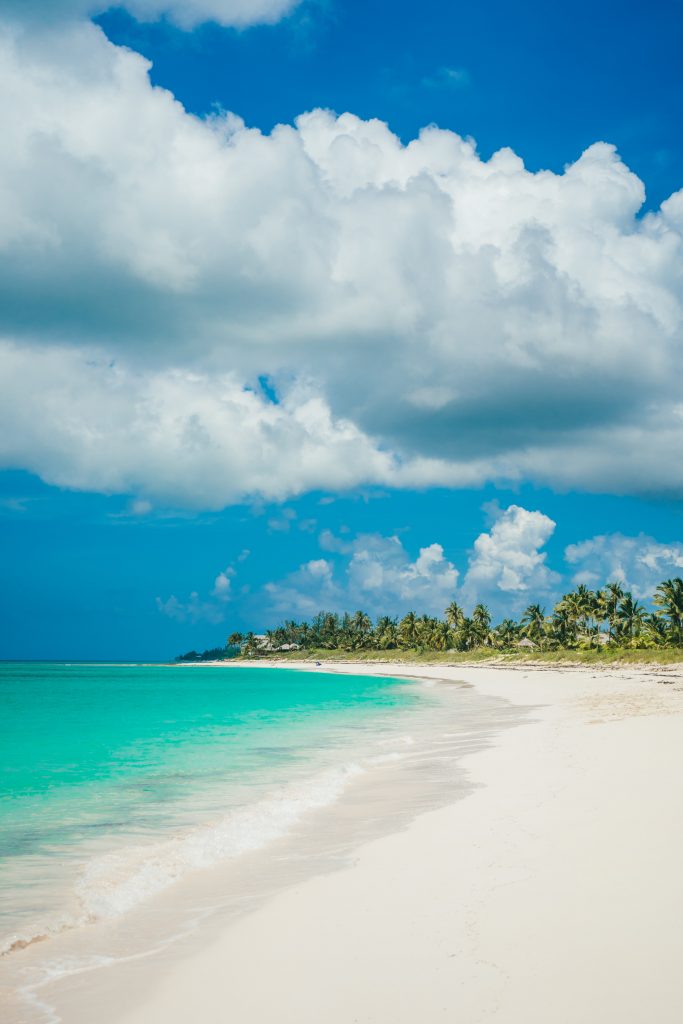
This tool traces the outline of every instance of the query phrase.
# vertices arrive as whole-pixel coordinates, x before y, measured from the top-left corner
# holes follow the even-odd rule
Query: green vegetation
[[[656,664],[667,665],[680,665],[683,661],[683,651],[679,648],[656,648],[645,650],[622,648],[614,646],[598,649],[538,651],[522,649],[499,651],[490,648],[480,647],[467,652],[449,651],[410,650],[400,649],[384,651],[367,649],[350,652],[316,648],[293,652],[261,652],[244,656],[266,660],[289,661],[293,663],[323,661],[327,662],[380,663],[388,662],[409,665],[472,665],[476,664],[529,666],[580,665],[608,666],[613,664],[644,665]]]
[[[236,647],[226,644],[226,647],[209,649],[199,652],[193,650],[180,655],[176,656],[175,661],[181,663],[210,661],[227,660],[236,657],[240,652],[239,646]]]
[[[316,657],[347,657],[352,653],[354,660],[448,661],[499,660],[569,661],[605,664],[616,660],[674,662],[683,660],[683,580],[676,578],[662,582],[654,593],[653,610],[649,610],[615,581],[594,592],[582,584],[563,596],[549,614],[538,604],[529,605],[518,621],[508,618],[493,626],[489,609],[478,603],[469,615],[453,600],[441,619],[410,612],[400,620],[382,615],[375,623],[361,610],[352,615],[321,612],[309,623],[290,620],[262,635],[233,633],[227,642],[240,645],[243,656]]]

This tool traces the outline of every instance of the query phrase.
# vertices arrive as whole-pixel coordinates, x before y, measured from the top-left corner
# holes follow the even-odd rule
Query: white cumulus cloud
[[[213,624],[223,623],[225,616],[225,607],[233,598],[232,581],[236,574],[236,570],[231,564],[217,574],[209,597],[203,599],[198,591],[192,591],[186,600],[180,599],[174,594],[165,599],[157,596],[156,601],[158,610],[161,614],[180,622],[189,622],[193,624],[203,620]],[[238,562],[244,560],[241,554],[237,559]]]
[[[644,534],[629,537],[618,533],[596,536],[576,544],[569,545],[565,551],[566,562],[575,567],[572,579],[573,583],[584,583],[592,587],[601,586],[606,582],[617,581],[626,589],[631,590],[638,599],[650,599],[656,586],[665,579],[683,575],[683,543],[677,542],[666,544]]]
[[[226,602],[230,600],[232,596],[232,585],[231,578],[235,575],[235,571],[232,567],[228,567],[217,575],[214,584],[212,592],[213,597],[222,602]]]
[[[134,371],[126,366],[86,357],[77,350],[36,349],[0,344],[0,378],[3,382],[4,400],[0,406],[0,463],[30,468],[52,484],[74,488],[150,495],[177,506],[220,508],[249,493],[280,500],[298,492],[320,486],[343,489],[377,479],[390,479],[393,463],[350,422],[334,419],[323,399],[309,389],[295,387],[281,404],[273,404],[238,382],[232,374],[210,375],[183,370]],[[144,496],[138,509],[150,507]]]
[[[265,584],[264,593],[268,613],[272,616],[283,618],[309,618],[323,610],[340,610],[344,600],[344,592],[334,579],[334,567],[331,562],[325,559],[313,559],[304,563],[295,571],[282,580]]]
[[[194,624],[203,620],[216,625],[223,621],[223,611],[218,605],[209,600],[202,600],[197,592],[193,591],[187,600],[183,601],[172,595],[164,601],[161,597],[156,598],[157,607],[160,613],[174,620],[182,623],[187,622]]]
[[[524,605],[548,595],[556,586],[561,578],[546,565],[547,554],[542,549],[553,533],[556,523],[540,511],[531,511],[512,504],[501,513],[489,532],[482,532],[476,539],[463,582],[462,597],[472,603],[476,601],[490,602],[503,607],[510,613]]]
[[[322,549],[344,554],[340,567],[327,559],[316,559],[305,563],[282,581],[266,584],[265,593],[272,612],[287,616],[296,614],[310,617],[321,610],[349,611],[360,608],[374,615],[382,613],[401,614],[410,609],[439,615],[455,595],[459,573],[453,564],[445,557],[443,547],[437,542],[420,549],[413,561],[398,537],[375,534],[362,534],[348,541],[341,541],[325,530],[320,539]]]
[[[54,22],[63,20],[88,18],[116,8],[124,8],[139,21],[155,21],[164,17],[185,29],[190,29],[203,22],[211,21],[224,26],[244,27],[254,24],[276,22],[298,5],[301,0],[4,0],[3,7],[5,15],[25,20],[44,19]]]
[[[359,608],[375,616],[382,614],[401,616],[410,610],[440,616],[454,598],[469,614],[477,601],[488,605],[495,619],[519,615],[528,604],[539,602],[550,608],[563,592],[580,582],[595,587],[616,579],[641,599],[650,599],[657,584],[666,578],[683,574],[683,542],[663,543],[643,534],[633,538],[615,534],[597,536],[565,548],[561,575],[548,565],[545,548],[557,524],[542,512],[512,505],[505,509],[494,509],[494,524],[475,539],[463,575],[447,557],[440,542],[423,545],[413,558],[397,535],[366,534],[339,536],[325,529],[318,536],[319,547],[331,557],[310,558],[282,579],[272,581],[243,599],[242,611],[253,616],[257,626],[272,625],[289,618],[310,618],[322,611],[352,612]],[[211,598],[203,601],[195,591],[185,603],[174,597],[158,602],[161,612],[179,619],[223,618],[223,604],[230,599],[235,568],[231,565],[216,577]]]
[[[398,537],[384,537],[377,535],[367,535],[358,537],[353,546],[353,553],[347,569],[347,587],[355,602],[376,612],[382,610],[396,613],[409,607],[432,614],[440,614],[454,596],[459,574],[451,562],[446,559],[441,544],[433,543],[420,549],[416,559],[412,562]]]

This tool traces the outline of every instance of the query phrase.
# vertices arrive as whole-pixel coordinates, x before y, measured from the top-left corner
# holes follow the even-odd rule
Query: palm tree
[[[497,645],[504,647],[511,647],[514,642],[517,638],[519,631],[519,625],[513,620],[507,617],[494,629],[494,638]]]
[[[626,592],[621,601],[618,608],[619,620],[622,632],[626,634],[631,640],[640,633],[641,627],[647,619],[647,612],[644,606],[634,599],[631,593]]]
[[[297,623],[293,620],[285,620],[282,627],[285,633],[285,643],[294,643],[298,641],[299,627]]]
[[[425,614],[418,619],[416,625],[417,642],[419,647],[430,649],[433,645],[432,640],[435,629],[437,625],[437,620]]]
[[[323,616],[322,632],[323,638],[323,646],[332,649],[337,646],[337,641],[339,630],[339,616],[333,612],[325,612]]]
[[[384,615],[377,622],[374,633],[376,646],[380,649],[384,650],[397,648],[399,639],[396,620]]]
[[[455,644],[458,650],[466,651],[478,645],[478,634],[472,619],[463,616],[455,636]]]
[[[256,639],[255,635],[252,630],[246,634],[245,641],[245,645],[242,652],[248,656],[252,656],[259,652],[260,648],[259,643]]]
[[[643,626],[644,634],[646,638],[652,646],[662,646],[666,645],[668,637],[668,629],[667,624],[662,617],[659,617],[656,613],[647,616]]]
[[[461,622],[465,614],[454,599],[445,610],[445,617],[448,624],[452,629],[457,629]]]
[[[271,643],[276,650],[288,642],[288,633],[284,627],[278,627],[268,635]]]
[[[679,645],[683,644],[683,579],[677,577],[662,582],[655,590],[654,601],[656,608],[656,615],[668,619],[671,638],[673,642]]]
[[[452,639],[452,634],[448,622],[439,620],[436,624],[432,634],[432,644],[435,649],[443,651],[447,650],[451,647]]]
[[[408,648],[416,646],[418,637],[417,615],[412,611],[403,617],[398,628],[401,645]]]
[[[624,591],[620,583],[615,580],[606,584],[603,592],[604,596],[604,601],[605,617],[608,623],[608,631],[610,640],[615,639],[618,620],[618,610],[619,604],[624,596]]]
[[[578,629],[578,626],[581,615],[581,610],[575,594],[571,592],[564,595],[555,607],[554,613],[562,616],[567,624],[568,630],[575,635]]]
[[[616,581],[609,582],[600,590],[592,591],[583,583],[560,599],[548,620],[540,604],[531,604],[526,609],[519,624],[506,618],[492,631],[490,611],[482,604],[477,604],[469,619],[454,600],[445,611],[445,622],[426,614],[419,617],[412,610],[398,622],[386,615],[378,618],[375,629],[366,613],[359,611],[352,615],[321,611],[310,623],[290,620],[267,632],[265,642],[257,640],[253,632],[245,634],[234,632],[228,638],[227,645],[240,644],[244,654],[261,657],[287,643],[297,643],[302,647],[352,650],[360,648],[387,650],[399,647],[441,651],[453,648],[464,651],[483,645],[509,648],[520,634],[547,647],[575,648],[578,641],[596,643],[601,639],[601,625],[607,621],[609,640],[629,647],[683,645],[683,579],[676,577],[659,583],[654,596],[655,612],[651,613]]]
[[[544,637],[545,633],[545,609],[538,604],[532,604],[527,607],[522,616],[521,621],[523,635],[533,642],[540,643]]]
[[[319,612],[313,619],[310,625],[310,638],[312,647],[318,647],[322,646],[322,631],[323,613]]]
[[[336,646],[349,651],[353,649],[354,643],[354,633],[351,616],[348,612],[344,612],[339,621],[336,632]]]
[[[607,596],[604,589],[599,589],[594,592],[594,608],[593,612],[594,618],[594,637],[596,644],[599,644],[601,635],[600,625],[606,621],[607,617]]]
[[[487,607],[480,603],[475,606],[472,615],[472,625],[476,638],[478,644],[483,645],[489,642],[490,636],[491,615]]]
[[[372,622],[368,615],[358,609],[352,617],[351,623],[353,642],[354,647],[364,647],[372,631]]]
[[[596,600],[596,595],[584,584],[579,584],[574,591],[576,607],[579,613],[579,621],[585,634],[591,633],[591,620],[595,618],[597,613]]]
[[[309,625],[306,621],[302,621],[298,628],[296,641],[304,648],[312,646],[311,635],[311,630]]]
[[[550,625],[552,638],[562,647],[570,647],[575,644],[577,633],[577,617],[578,613],[576,609],[573,595],[567,594],[554,607]]]

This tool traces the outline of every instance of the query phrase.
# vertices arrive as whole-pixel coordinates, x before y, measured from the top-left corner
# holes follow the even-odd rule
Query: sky
[[[645,602],[658,581],[683,572],[683,257],[682,14],[667,3],[541,5],[348,2],[344,0],[130,0],[0,0],[0,419],[0,658],[155,659],[222,644],[228,633],[313,615],[320,608],[437,614],[452,600],[488,603],[496,617],[519,614],[530,601],[551,602],[576,583],[621,579]]]

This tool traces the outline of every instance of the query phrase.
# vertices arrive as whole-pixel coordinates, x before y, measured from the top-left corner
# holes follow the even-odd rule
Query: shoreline
[[[250,657],[241,654],[230,658],[183,660],[179,657],[168,663],[178,667],[228,664],[233,662],[269,664],[308,663],[322,661],[330,663],[379,664],[460,667],[541,667],[547,669],[566,667],[608,668],[613,667],[646,669],[671,666],[683,669],[683,647],[672,645],[648,647],[625,647],[614,645],[596,647],[544,649],[540,647],[531,650],[478,647],[463,652],[455,649],[439,650],[424,648],[407,648],[381,649],[373,647],[350,650],[339,648],[301,648],[295,651],[269,650]]]
[[[228,667],[324,668],[330,672],[337,666],[372,669],[373,666],[388,666],[394,669],[414,668],[418,677],[422,669],[442,668],[451,670],[492,669],[503,671],[609,672],[617,671],[659,674],[668,672],[683,673],[683,653],[673,650],[670,657],[646,660],[652,651],[638,651],[644,657],[627,660],[626,651],[613,658],[594,656],[592,652],[587,652],[587,657],[574,660],[570,656],[554,659],[535,656],[523,657],[503,655],[496,655],[475,659],[453,659],[450,652],[444,652],[440,658],[429,655],[413,655],[400,659],[379,656],[354,658],[350,652],[336,652],[320,653],[309,657],[275,656],[180,662],[176,661],[164,663],[169,667],[179,668]]]
[[[467,686],[436,687],[411,675],[397,691],[392,679],[382,680],[378,690],[368,674],[347,683],[337,671],[315,680],[313,672],[301,673],[294,667],[293,676],[309,676],[303,685],[269,668],[268,681],[255,684],[283,692],[285,705],[291,702],[287,695],[319,693],[336,719],[337,690],[345,707],[345,693],[386,694],[387,702],[371,700],[353,728],[343,714],[337,719],[338,735],[312,748],[302,770],[277,775],[258,798],[244,790],[244,803],[211,819],[198,819],[198,828],[184,829],[139,848],[129,842],[94,864],[76,883],[90,886],[81,894],[95,901],[95,918],[51,931],[47,943],[34,942],[1,962],[0,998],[9,1022],[40,1024],[48,1020],[87,1018],[87,1006],[70,1006],[60,1015],[48,1011],[75,987],[93,1005],[111,1001],[101,994],[114,983],[116,1003],[122,989],[134,991],[134,1006],[178,960],[209,942],[219,929],[276,893],[312,875],[338,870],[365,840],[402,828],[416,813],[454,800],[464,784],[459,766],[464,752],[487,745],[493,729],[504,728],[510,714],[509,702],[481,699]],[[38,1012],[23,1014],[12,993],[23,989]],[[211,692],[231,689],[229,677],[212,674]],[[127,903],[123,916],[109,917],[108,907],[119,905],[121,895]],[[453,723],[450,740],[435,743],[445,722]],[[171,685],[191,693],[190,679],[175,677]],[[252,689],[237,665],[238,692]],[[412,762],[419,761],[419,772],[411,771]],[[301,708],[307,718],[305,698]]]
[[[349,867],[313,876],[277,894],[175,963],[172,975],[156,978],[133,1007],[109,1001],[99,1019],[118,1024],[182,1024],[192,1015],[209,1024],[234,1017],[244,1024],[270,1024],[274,1016],[306,1024],[327,1020],[332,1024],[437,1021],[461,1014],[465,1021],[496,1020],[504,1024],[556,1021],[678,1022],[683,1014],[683,998],[676,981],[682,946],[683,897],[678,885],[683,832],[678,820],[683,791],[683,672],[667,685],[650,672],[614,668],[607,672],[533,670],[523,675],[509,668],[424,666],[336,664],[321,669],[460,681],[533,712],[533,719],[499,733],[492,746],[463,759],[474,789],[456,803],[418,815],[405,829],[362,844]],[[89,990],[62,983],[53,994],[64,1024],[86,1024]]]

